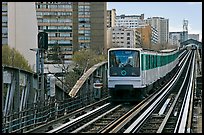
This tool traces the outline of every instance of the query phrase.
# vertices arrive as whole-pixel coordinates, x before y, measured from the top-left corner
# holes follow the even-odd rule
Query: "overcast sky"
[[[144,14],[144,18],[146,19],[150,17],[156,17],[154,16],[163,17],[166,19],[169,19],[169,31],[172,32],[179,32],[183,30],[183,21],[184,19],[188,20],[188,33],[191,34],[199,34],[199,37],[201,41],[202,35],[202,2],[107,2],[107,10],[116,9],[116,15],[122,15],[120,14],[131,15],[139,15]]]

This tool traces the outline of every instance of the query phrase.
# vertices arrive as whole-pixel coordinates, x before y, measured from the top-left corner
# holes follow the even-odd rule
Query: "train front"
[[[141,77],[140,60],[140,51],[139,49],[135,49],[125,48],[127,49],[121,48],[112,48],[114,49],[109,49],[108,54],[108,87],[110,96],[112,101],[135,101],[141,98],[141,94],[140,87],[142,83]]]

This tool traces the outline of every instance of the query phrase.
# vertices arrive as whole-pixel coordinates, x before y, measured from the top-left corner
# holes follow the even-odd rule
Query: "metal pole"
[[[40,62],[41,66],[41,90],[44,90],[44,49],[42,49],[41,52],[41,60],[40,58],[41,64]],[[42,94],[44,94],[43,92]]]

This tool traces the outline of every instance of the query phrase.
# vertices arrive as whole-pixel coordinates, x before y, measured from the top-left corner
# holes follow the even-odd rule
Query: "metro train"
[[[149,95],[151,91],[154,86],[159,85],[160,81],[165,78],[166,75],[173,71],[178,64],[179,60],[179,55],[180,51],[177,49],[173,49],[157,51],[148,50],[140,48],[112,48],[108,50],[108,87],[109,93],[111,97],[111,101],[140,101]]]

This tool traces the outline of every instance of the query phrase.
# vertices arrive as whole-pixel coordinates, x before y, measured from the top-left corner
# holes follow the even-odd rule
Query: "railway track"
[[[187,66],[182,66],[184,67],[183,71],[187,71],[182,73],[181,77],[183,80],[179,82],[183,82],[182,83],[178,83],[174,86],[168,90],[168,89],[162,90],[165,91],[169,91],[165,93],[167,94],[162,94],[161,96],[156,98],[155,102],[152,102],[150,106],[142,113],[137,117],[135,117],[129,125],[125,129],[124,127],[117,131],[127,133],[183,133],[188,132],[191,124],[190,125],[190,120],[191,118],[188,119],[188,114],[191,113],[188,108],[190,106],[192,106],[192,97],[193,93],[191,89],[193,80],[194,62],[188,62],[192,63]],[[191,59],[188,61],[193,61],[191,56]],[[188,72],[189,69],[192,72]],[[171,91],[169,90],[172,89]]]
[[[108,111],[100,116],[99,116],[85,125],[71,132],[72,133],[100,133],[102,132],[108,127],[115,121],[129,111],[133,106],[134,105],[128,104],[120,104],[118,105],[112,109]]]
[[[179,113],[181,113],[182,104],[185,99],[185,95],[186,91],[188,88],[189,79],[188,79],[190,76],[190,71],[189,74],[186,74],[186,72],[183,72],[179,81],[176,85],[171,93],[167,98],[165,102],[162,107],[157,107],[160,109],[155,110],[155,111],[140,129],[138,132],[141,133],[172,133],[177,132],[173,130],[175,129],[179,116]],[[187,66],[186,66],[184,70],[185,71],[189,71],[192,64]]]
[[[154,93],[138,104],[135,105],[131,104],[124,104],[114,105],[110,103],[105,104],[101,104],[101,106],[86,113],[68,122],[61,125],[54,129],[47,132],[48,133],[177,133],[177,132],[181,133],[188,132],[191,124],[189,123],[191,122],[188,117],[189,112],[185,110],[193,110],[186,108],[193,105],[192,104],[193,90],[189,89],[193,86],[193,75],[194,65],[193,67],[194,59],[194,54],[187,53],[189,59],[181,60],[179,66],[180,70],[187,72],[178,71],[174,77],[162,88]],[[186,65],[187,63],[191,63],[187,67]],[[191,69],[192,73],[187,71]],[[182,127],[187,127],[187,129]]]
[[[85,107],[78,109],[59,118],[51,121],[42,125],[39,126],[35,128],[25,132],[26,133],[44,133],[56,128],[76,118],[91,111],[92,110],[93,110],[103,105],[108,102],[109,98],[109,97],[106,98],[101,100],[95,103],[89,105]]]
[[[94,133],[98,132],[104,128],[109,124],[110,124],[116,120],[127,112],[131,109],[133,105],[126,105],[122,104],[118,105],[114,105],[110,103],[107,103],[98,108],[91,111],[75,119],[60,126],[46,133],[66,133],[89,132],[94,132]]]

